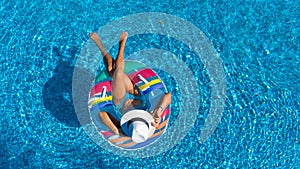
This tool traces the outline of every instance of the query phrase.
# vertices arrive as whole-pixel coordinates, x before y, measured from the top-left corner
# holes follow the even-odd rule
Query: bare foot
[[[104,57],[104,63],[107,69],[107,71],[110,75],[111,77],[113,74],[113,65],[114,67],[113,63],[114,61],[113,59],[105,49],[98,35],[99,34],[97,34],[93,32],[90,33],[90,38],[93,40],[100,50],[102,54]]]
[[[127,40],[128,34],[127,32],[122,32],[119,39],[120,39],[120,43],[125,44],[126,40]]]
[[[90,33],[90,38],[95,42],[99,42],[100,40],[99,36],[95,33],[93,32]]]

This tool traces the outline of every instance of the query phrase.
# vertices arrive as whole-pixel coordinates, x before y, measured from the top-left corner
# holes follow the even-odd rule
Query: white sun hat
[[[121,119],[121,123],[122,129],[126,135],[131,136],[132,140],[137,143],[140,143],[146,141],[155,131],[155,126],[154,128],[151,124],[154,120],[150,113],[146,112],[148,111],[140,110],[131,110],[123,115]]]

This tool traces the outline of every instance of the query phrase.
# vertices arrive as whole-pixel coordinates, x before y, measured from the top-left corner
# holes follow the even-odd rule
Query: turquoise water
[[[185,168],[299,168],[300,150],[299,124],[300,120],[299,41],[299,1],[285,1],[279,2],[274,0],[264,1],[186,1],[144,2],[130,1],[126,2],[74,1],[63,0],[50,2],[40,0],[11,2],[5,0],[0,2],[1,27],[0,44],[1,77],[0,154],[0,168]],[[200,144],[197,140],[209,108],[209,80],[201,62],[195,58],[189,65],[197,64],[193,70],[202,72],[196,74],[199,79],[198,83],[204,91],[201,95],[201,104],[195,126],[179,144],[170,150],[157,156],[139,159],[116,156],[104,150],[90,139],[78,122],[72,102],[72,77],[76,59],[88,38],[89,32],[96,31],[107,23],[123,16],[140,12],[162,12],[177,16],[193,23],[207,35],[219,53],[225,69],[227,86],[227,98],[224,112],[221,121],[213,135],[204,144]],[[140,38],[158,38],[154,35],[143,35],[129,39],[129,44],[140,44]],[[167,49],[173,52],[180,52],[188,50],[185,45],[175,49],[171,44]],[[169,81],[166,85],[176,95],[176,86],[173,86],[173,81]],[[175,116],[179,106],[176,101],[171,109]],[[179,58],[186,62],[190,61],[179,54]],[[135,49],[129,48],[126,52],[130,54]]]

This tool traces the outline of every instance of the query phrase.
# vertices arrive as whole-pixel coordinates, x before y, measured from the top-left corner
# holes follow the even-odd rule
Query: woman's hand
[[[115,135],[119,135],[120,134],[118,128],[114,127],[112,131]]]
[[[163,112],[167,106],[171,103],[171,94],[169,93],[167,93],[161,97],[159,102],[157,103],[156,107],[153,112],[152,115],[154,119],[154,123],[153,121],[152,124],[154,127],[158,127],[158,125],[159,125],[161,121],[161,117]]]
[[[159,125],[161,121],[161,117],[158,115],[157,111],[152,114],[152,115],[154,119],[155,120],[151,123],[152,125],[153,126],[157,128]]]

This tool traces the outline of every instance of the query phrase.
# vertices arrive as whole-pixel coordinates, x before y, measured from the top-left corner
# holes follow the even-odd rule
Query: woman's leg
[[[112,78],[114,72],[115,66],[114,67],[115,61],[111,56],[105,49],[98,35],[97,34],[92,32],[91,34],[90,32],[90,37],[95,43],[100,50],[103,56],[104,56],[103,61],[104,59],[105,68],[106,66],[107,71]]]
[[[119,44],[119,49],[117,57],[115,63],[115,68],[124,71],[124,53],[125,45],[127,40],[128,34],[127,32],[122,32],[119,39],[120,39]]]
[[[122,100],[128,91],[128,89],[132,87],[133,89],[133,85],[128,77],[124,72],[125,61],[124,60],[124,53],[125,45],[127,38],[128,35],[127,32],[123,32],[120,36],[119,49],[117,58],[115,62],[115,70],[113,78],[112,85],[113,90],[112,92],[114,103],[116,106],[119,105]]]

